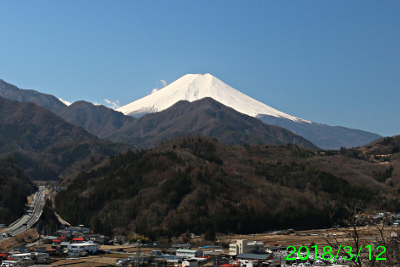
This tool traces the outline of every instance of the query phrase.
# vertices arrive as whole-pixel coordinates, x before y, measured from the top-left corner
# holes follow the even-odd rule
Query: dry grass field
[[[265,247],[272,247],[277,246],[281,247],[294,246],[298,247],[303,246],[309,247],[313,245],[318,245],[318,250],[322,250],[324,246],[335,244],[346,246],[354,246],[354,240],[350,234],[353,231],[350,229],[341,228],[339,229],[327,229],[300,231],[287,235],[278,235],[274,233],[249,235],[241,235],[219,236],[219,240],[224,243],[232,241],[236,239],[245,239],[257,241],[262,241],[265,243]],[[363,246],[368,245],[372,242],[380,239],[380,233],[378,230],[380,226],[369,226],[365,227],[358,227],[357,232],[361,237],[360,242]],[[389,236],[394,232],[399,232],[399,229],[395,227],[386,227],[382,233],[385,237]]]
[[[124,256],[119,254],[117,258],[115,254],[104,254],[106,255],[97,256],[99,255],[84,257],[73,259],[61,259],[57,260],[50,264],[50,266],[70,266],[89,267],[98,267],[103,266],[116,265],[116,259],[119,258],[124,258]]]

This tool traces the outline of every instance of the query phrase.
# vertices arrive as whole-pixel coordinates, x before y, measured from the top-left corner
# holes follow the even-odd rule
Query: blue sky
[[[145,96],[154,88],[161,88],[164,79],[168,84],[188,73],[210,73],[238,90],[283,112],[315,122],[361,129],[387,136],[400,134],[400,1],[162,1],[74,1],[0,1],[0,78],[21,88],[32,89],[51,94],[69,101],[83,100],[105,104],[104,99],[118,101],[123,105]]]

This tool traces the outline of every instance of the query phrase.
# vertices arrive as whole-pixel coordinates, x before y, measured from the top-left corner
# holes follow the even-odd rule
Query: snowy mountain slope
[[[279,111],[260,102],[246,95],[226,84],[212,75],[208,74],[188,74],[180,78],[162,89],[131,103],[117,109],[124,114],[133,116],[145,113],[152,113],[161,111],[170,107],[180,100],[186,100],[192,102],[206,97],[210,97],[219,102],[240,112],[253,117],[257,117],[263,115],[267,115],[279,118],[289,119],[295,122],[311,123],[310,121],[304,120]]]

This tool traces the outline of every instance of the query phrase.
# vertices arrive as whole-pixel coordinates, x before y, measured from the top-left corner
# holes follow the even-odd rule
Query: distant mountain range
[[[314,147],[319,147],[323,149],[339,149],[343,147],[352,147],[361,146],[381,137],[379,135],[360,130],[315,123],[283,113],[245,95],[210,74],[188,74],[167,86],[150,95],[129,104],[116,110],[94,105],[84,101],[79,101],[68,106],[56,97],[31,90],[23,90],[0,79],[0,96],[22,102],[33,102],[50,110],[72,124],[78,125],[101,138],[128,143],[140,147],[147,147],[154,146],[159,142],[180,134],[193,135],[209,135],[229,144],[248,143],[252,144],[256,143],[277,144],[299,142],[298,145],[305,145],[303,138],[312,142]],[[277,133],[269,125],[276,125],[294,132],[289,134],[280,129],[278,136],[272,136]],[[196,102],[206,98],[213,99],[215,103],[211,104],[211,100]],[[144,116],[137,120],[131,116],[124,115]],[[185,114],[177,112],[184,108]],[[178,102],[183,100],[187,102],[183,104]],[[229,117],[235,120],[225,120]]]

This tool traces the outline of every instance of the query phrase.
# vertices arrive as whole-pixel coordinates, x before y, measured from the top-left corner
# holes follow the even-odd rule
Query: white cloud
[[[163,88],[167,85],[167,82],[164,80],[159,80],[161,81],[157,82],[157,88],[154,88],[152,89],[150,94],[152,94]],[[161,82],[161,88],[158,88],[160,84]]]
[[[120,107],[120,103],[119,100],[113,101],[106,99],[103,100],[107,103],[108,107],[113,108],[111,109],[116,109]]]

